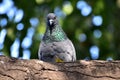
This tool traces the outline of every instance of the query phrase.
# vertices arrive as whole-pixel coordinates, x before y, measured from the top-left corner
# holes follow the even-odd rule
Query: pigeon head
[[[51,28],[51,29],[57,25],[58,23],[58,21],[56,15],[53,13],[49,13],[47,16],[47,26]]]
[[[56,41],[54,42],[58,41],[56,42],[61,41],[67,39],[67,36],[66,35],[59,24],[59,22],[55,14],[53,13],[49,13],[46,17],[46,30],[44,35],[43,40],[47,42],[53,42]]]

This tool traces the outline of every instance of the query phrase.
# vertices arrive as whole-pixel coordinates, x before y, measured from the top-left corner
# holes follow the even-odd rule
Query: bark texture
[[[10,58],[5,56],[0,56],[0,80],[120,80],[120,61],[102,61],[98,60],[94,61],[88,61],[82,60],[74,62],[54,63],[55,64],[48,63],[38,60],[33,60],[35,59],[29,60],[22,60],[14,58]]]

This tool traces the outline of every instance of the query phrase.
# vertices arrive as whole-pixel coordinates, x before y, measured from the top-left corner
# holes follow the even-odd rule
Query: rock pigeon
[[[68,38],[63,30],[59,24],[58,20],[55,14],[54,13],[50,13],[47,15],[46,24],[46,31],[44,35],[40,44],[39,51],[38,50],[38,55],[39,59],[44,61],[47,62],[72,62],[76,60],[76,54],[75,49],[72,43]]]

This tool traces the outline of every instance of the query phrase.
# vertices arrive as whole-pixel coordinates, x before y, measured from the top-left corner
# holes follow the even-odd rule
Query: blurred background
[[[0,55],[12,56],[13,57],[24,59],[38,59],[38,51],[39,45],[44,34],[46,26],[45,22],[45,18],[48,13],[53,12],[57,15],[60,23],[67,35],[72,41],[76,49],[77,57],[78,61],[80,59],[88,59],[97,60],[95,59],[102,60],[116,60],[120,59],[120,0],[0,0]]]

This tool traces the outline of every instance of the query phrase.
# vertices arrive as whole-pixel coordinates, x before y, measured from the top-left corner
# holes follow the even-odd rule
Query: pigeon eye
[[[53,18],[56,19],[56,17]]]

